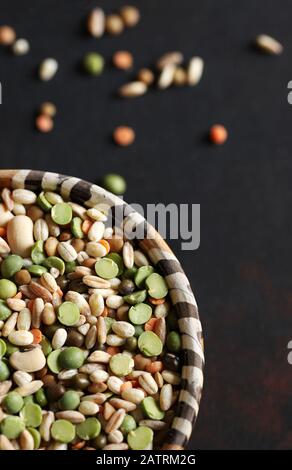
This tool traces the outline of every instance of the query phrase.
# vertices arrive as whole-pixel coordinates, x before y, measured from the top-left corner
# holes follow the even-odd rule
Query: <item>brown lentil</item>
[[[66,341],[66,345],[71,346],[79,347],[80,349],[83,345],[84,341],[84,336],[76,331],[77,330],[73,330],[69,331]]]
[[[107,239],[108,242],[110,246],[111,251],[118,253],[122,250],[124,243],[124,242],[122,238],[117,236],[113,236],[113,237]]]
[[[175,70],[173,78],[173,84],[176,86],[183,86],[187,85],[187,72],[181,67],[177,67]]]
[[[49,303],[46,303],[42,312],[42,322],[46,325],[53,325],[56,321],[56,314],[53,305]]]
[[[63,231],[60,235],[59,237],[59,241],[61,241],[61,242],[70,240],[72,237],[72,236],[71,232],[67,231]]]
[[[19,285],[24,285],[29,284],[31,280],[31,276],[29,272],[25,269],[22,269],[16,273],[14,278],[16,283]]]
[[[88,258],[83,261],[82,265],[89,268],[93,268],[94,264],[95,266],[96,260],[95,258]]]
[[[120,10],[120,14],[126,27],[131,27],[129,28],[136,26],[140,20],[140,14],[139,10],[135,7],[126,5],[127,6],[123,6]]]
[[[139,71],[137,76],[138,80],[142,82],[148,86],[152,85],[154,82],[155,78],[154,74],[151,70],[147,68],[144,68]]]
[[[88,387],[88,391],[91,393],[102,393],[106,391],[108,387],[107,386],[105,383],[101,382],[92,384]]]
[[[14,29],[10,26],[6,25],[2,25],[4,26],[0,26],[0,45],[5,45],[5,46],[13,44],[16,38],[16,33]]]
[[[158,318],[155,324],[154,328],[154,332],[160,339],[163,345],[165,343],[166,337],[166,325],[165,318]]]
[[[105,26],[107,33],[111,35],[118,35],[122,33],[124,29],[124,25],[122,20],[120,16],[116,14],[111,14],[106,17],[106,21]]]
[[[43,114],[52,118],[56,116],[57,110],[56,106],[51,102],[43,102],[40,107],[40,114]]]
[[[85,246],[85,242],[82,239],[74,238],[71,243],[71,244],[78,254],[81,251],[83,251]]]
[[[84,374],[77,374],[76,376],[75,374],[73,381],[74,379],[74,386],[78,389],[83,390],[87,389],[90,384],[90,383],[86,375]]]
[[[31,218],[33,222],[34,222],[39,219],[43,217],[44,215],[44,214],[43,210],[39,207],[35,205],[33,205],[29,207],[26,212],[28,216],[29,217]]]
[[[35,378],[37,379],[41,379],[41,380],[46,376],[48,372],[48,368],[46,367],[45,367],[40,370],[35,372]]]

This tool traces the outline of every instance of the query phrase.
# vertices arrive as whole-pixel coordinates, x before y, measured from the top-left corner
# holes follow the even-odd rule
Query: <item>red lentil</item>
[[[125,126],[120,126],[115,129],[115,130],[113,134],[113,138],[115,142],[117,145],[125,147],[130,145],[134,142],[135,138],[135,133],[133,129],[129,127]]]
[[[211,127],[209,135],[210,139],[210,141],[216,145],[220,145],[224,144],[228,137],[228,133],[226,128],[223,125],[217,124]]]
[[[133,61],[133,56],[130,52],[121,50],[114,53],[112,60],[114,66],[119,69],[124,70],[132,69],[134,60]]]
[[[47,133],[53,130],[54,124],[52,119],[50,116],[43,114],[39,114],[41,115],[37,116],[35,123],[38,130],[43,133]]]
[[[7,25],[2,25],[4,26],[0,26],[0,44],[3,45],[9,45],[13,44],[16,38],[16,35],[15,30],[11,27]]]

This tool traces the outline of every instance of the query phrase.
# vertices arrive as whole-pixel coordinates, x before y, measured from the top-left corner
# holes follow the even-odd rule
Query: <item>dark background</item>
[[[292,159],[292,108],[287,102],[287,83],[292,77],[292,54],[291,1],[246,0],[242,1],[148,0],[130,1],[140,7],[142,18],[139,26],[116,37],[105,37],[97,41],[85,35],[81,25],[89,10],[97,4],[111,12],[126,2],[116,1],[1,0],[0,23],[14,26],[19,36],[30,40],[31,52],[26,56],[16,58],[5,50],[0,50],[0,79],[3,90],[3,103],[0,107],[0,156],[2,168],[29,168],[55,171],[96,181],[104,174],[112,171],[123,174],[128,182],[127,201],[142,203],[201,203],[201,246],[196,252],[182,252],[178,242],[171,242],[189,277],[199,305],[204,329],[206,350],[205,386],[199,417],[190,445],[191,449],[283,448],[292,446],[292,370],[287,361],[287,342],[292,337],[291,210],[292,204],[291,181]],[[113,51],[126,48],[134,54],[136,70],[151,63],[163,53],[170,50],[181,50],[187,59],[193,55],[203,56],[206,65],[203,79],[197,87],[149,92],[146,96],[132,100],[121,100],[114,96],[115,90],[135,74],[116,71],[109,65]],[[52,100],[58,108],[54,131],[47,136],[34,131],[34,113],[43,100]],[[106,71],[99,79],[81,75],[78,65],[83,54],[92,50],[102,52],[108,63]],[[261,32],[273,35],[286,47],[282,56],[268,57],[250,48],[250,41]],[[113,129],[120,124],[133,126],[137,134],[136,144],[126,149],[117,148],[109,139]],[[48,56],[56,57],[60,66],[57,76],[49,83],[40,82],[35,74],[39,61]],[[231,136],[223,147],[213,147],[206,139],[207,130],[215,122],[225,123]]]

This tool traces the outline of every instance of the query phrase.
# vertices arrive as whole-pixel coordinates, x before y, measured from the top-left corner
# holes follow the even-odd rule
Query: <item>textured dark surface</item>
[[[288,0],[202,1],[142,0],[132,3],[140,5],[142,16],[140,26],[116,38],[106,37],[96,42],[82,33],[82,20],[95,2],[66,0],[10,1],[1,3],[1,23],[14,24],[19,36],[27,37],[31,43],[31,53],[24,57],[14,57],[0,50],[0,79],[3,90],[3,103],[0,107],[0,149],[1,167],[45,169],[78,176],[92,181],[111,170],[125,174],[129,187],[126,196],[127,202],[201,203],[201,246],[197,252],[181,252],[179,243],[171,242],[191,281],[199,304],[205,335],[207,365],[201,411],[189,448],[276,448],[292,446],[292,410],[291,406],[292,370],[287,363],[287,342],[292,337],[291,212],[291,185],[292,107],[287,104],[287,82],[292,79],[291,62],[292,51],[291,4]],[[124,48],[134,52],[136,68],[149,64],[163,52],[173,49],[183,50],[185,56],[200,55],[207,61],[205,75],[198,88],[153,92],[137,100],[122,101],[114,97],[115,89],[128,78],[122,73],[109,68],[101,78],[93,79],[80,73],[78,64],[84,53],[90,50],[100,51],[108,61],[115,50]],[[41,101],[51,99],[59,109],[54,132],[49,135],[37,134],[33,128],[33,113]],[[281,57],[262,56],[249,47],[250,40],[261,31],[272,34],[284,43],[285,51]],[[109,139],[113,128],[120,124],[132,125],[137,131],[137,142],[129,149],[116,148]],[[51,83],[41,83],[35,77],[36,65],[46,56],[57,57],[61,68]],[[222,122],[229,128],[230,138],[222,148],[214,148],[206,142],[205,135],[212,122]],[[97,3],[110,11],[124,2],[105,0]]]

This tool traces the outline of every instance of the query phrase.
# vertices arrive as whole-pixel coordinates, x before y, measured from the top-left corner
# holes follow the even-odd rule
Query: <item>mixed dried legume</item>
[[[113,139],[116,144],[123,147],[126,147],[130,145],[134,142],[135,138],[135,132],[131,127],[125,126],[119,126],[114,130],[113,135]]]
[[[85,55],[85,56],[83,60],[83,66],[85,71],[89,74],[95,76],[99,75],[102,73],[104,66],[104,61],[103,57],[99,54],[95,52],[90,52]]]
[[[138,248],[107,227],[107,217],[100,207],[86,208],[64,199],[54,192],[42,192],[38,194],[25,189],[5,190],[1,192],[0,284],[0,450],[13,449],[31,450],[40,448],[49,450],[68,449],[102,449],[106,450],[147,449],[160,446],[174,415],[174,409],[180,386],[180,359],[181,341],[175,317],[168,299],[168,289],[165,280]],[[116,182],[112,174],[107,184]]]
[[[216,124],[212,126],[209,132],[209,137],[211,142],[216,145],[221,145],[225,143],[228,137],[228,132],[226,128],[222,125],[220,124]]]

